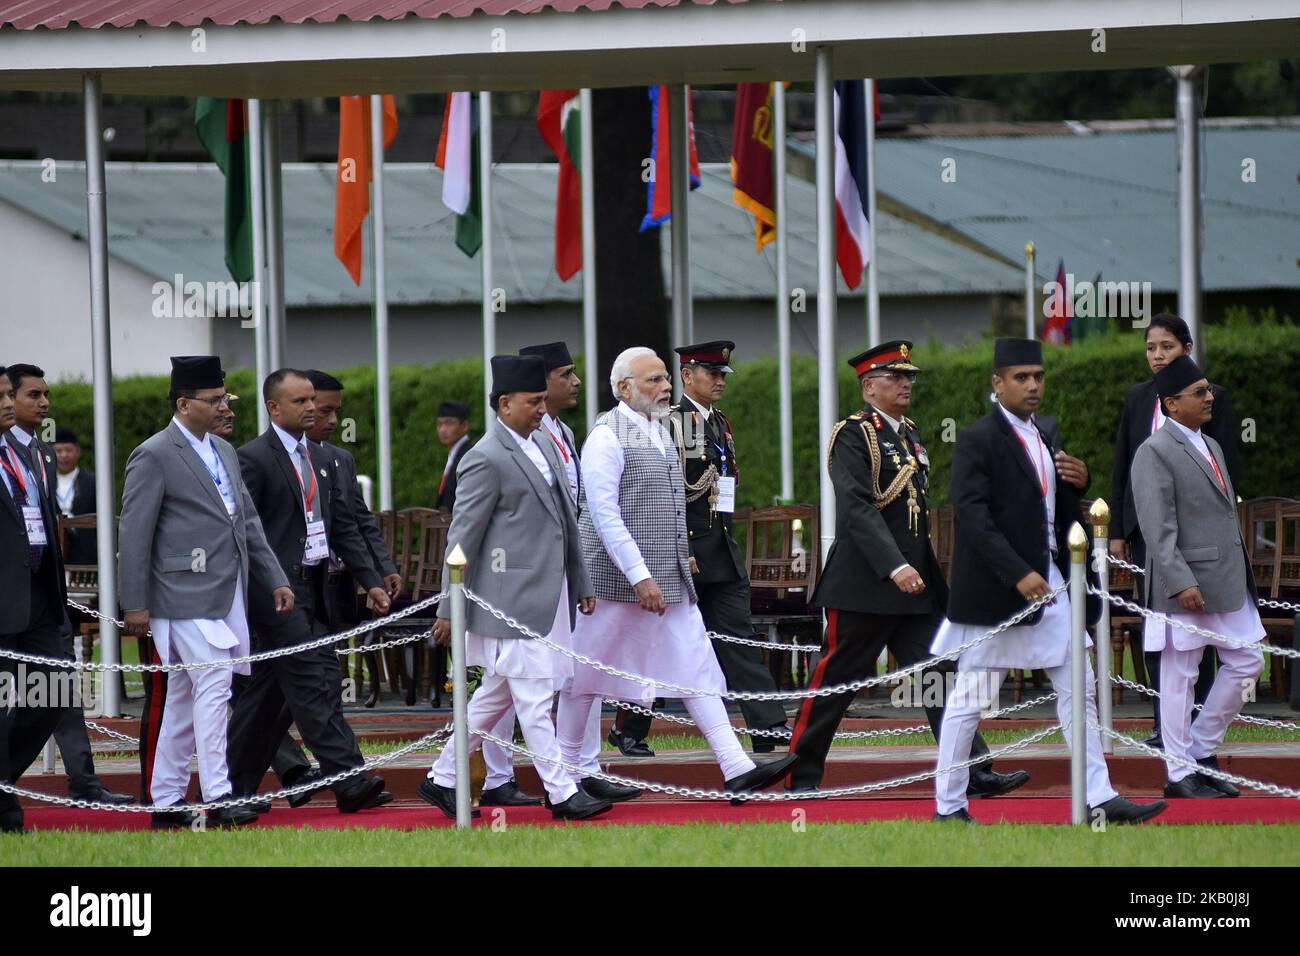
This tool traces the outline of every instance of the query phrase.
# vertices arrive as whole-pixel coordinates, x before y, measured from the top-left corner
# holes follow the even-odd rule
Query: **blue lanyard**
[[[719,453],[722,465],[722,477],[727,477],[727,455],[725,447],[710,439],[710,441],[715,447]]]
[[[213,480],[218,489],[222,494],[224,499],[224,491],[222,487],[222,481],[220,477],[220,461],[215,447],[209,445],[217,462],[218,466],[216,469],[210,466],[206,458],[201,453],[199,456],[210,476]]]

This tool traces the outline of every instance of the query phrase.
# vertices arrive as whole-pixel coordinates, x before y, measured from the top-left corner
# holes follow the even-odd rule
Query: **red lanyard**
[[[27,497],[27,490],[22,467],[17,464],[12,447],[6,444],[5,449],[8,454],[8,461],[4,457],[0,457],[0,465],[10,477],[14,481],[18,484],[25,498]]]
[[[1042,493],[1045,500],[1048,495],[1047,473],[1042,460],[1042,442],[1035,428],[1035,435],[1039,450],[1039,453],[1036,460],[1033,459],[1026,442],[1018,429],[1013,426],[1013,430],[1025,451],[1027,456],[1034,460],[1035,470],[1039,477]]]
[[[1161,401],[1158,397],[1153,415],[1151,432],[1154,434],[1160,426],[1160,420],[1162,416],[1161,407]]]
[[[570,460],[570,455],[564,443],[559,440],[547,425],[546,430],[562,454],[564,462],[568,464]]]
[[[1202,453],[1212,467],[1216,478],[1222,490],[1227,491],[1225,481],[1217,462],[1212,453],[1207,455]]]
[[[305,509],[309,517],[313,514],[313,504],[317,489],[317,485],[314,471],[309,451],[304,443],[303,448],[306,459],[311,480],[310,491],[303,481],[302,473],[298,470],[296,463],[294,467],[299,479],[300,485],[303,489],[305,498]]]

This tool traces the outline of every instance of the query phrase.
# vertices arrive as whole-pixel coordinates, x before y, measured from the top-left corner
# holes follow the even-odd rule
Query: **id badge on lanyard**
[[[325,525],[323,519],[308,520],[306,527],[306,539],[304,557],[304,561],[308,563],[316,563],[329,557],[329,549],[326,537]]]
[[[48,544],[45,526],[41,510],[38,505],[25,505],[22,510],[29,546],[44,546]]]

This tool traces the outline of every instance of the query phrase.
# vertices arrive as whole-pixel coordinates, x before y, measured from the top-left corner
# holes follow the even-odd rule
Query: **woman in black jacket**
[[[1109,548],[1112,555],[1140,566],[1145,565],[1145,545],[1138,523],[1129,479],[1132,462],[1139,446],[1164,423],[1153,377],[1131,387],[1126,396],[1115,441],[1115,457],[1111,480],[1111,535]],[[1187,323],[1176,315],[1160,314],[1151,319],[1145,335],[1146,356],[1152,375],[1179,356],[1192,354],[1193,343]],[[1215,398],[1212,420],[1203,427],[1204,433],[1214,438],[1221,446],[1233,485],[1240,490],[1240,468],[1238,420],[1226,388],[1211,384]],[[1213,679],[1216,655],[1207,652],[1203,657],[1195,694],[1195,701],[1202,703]],[[1158,687],[1160,654],[1146,652],[1145,659],[1150,687]],[[1154,735],[1147,742],[1153,746],[1161,745],[1158,701],[1153,699]]]

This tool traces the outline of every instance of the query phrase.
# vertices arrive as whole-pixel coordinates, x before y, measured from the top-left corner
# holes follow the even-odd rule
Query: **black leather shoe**
[[[1155,749],[1163,750],[1163,742],[1162,737],[1159,731],[1157,731],[1141,742],[1152,749]]]
[[[967,824],[978,825],[978,821],[971,816],[966,808],[962,808],[947,814],[943,814],[936,812],[931,819],[936,822],[962,822]]]
[[[186,801],[182,800],[162,811],[155,811],[151,813],[151,829],[190,829],[199,818],[200,814],[196,811],[188,809]]]
[[[778,746],[788,746],[790,742],[790,737],[755,736],[751,738],[751,751],[756,754],[774,752]],[[784,731],[789,731],[787,723],[783,722],[764,729],[771,731],[779,730]]]
[[[69,796],[73,799],[123,806],[135,803],[135,798],[131,796],[112,792],[100,785],[89,788],[83,791],[70,791]]]
[[[379,700],[380,694],[379,685],[373,684],[363,702],[364,708],[374,708]]]
[[[252,805],[221,807],[208,813],[206,822],[206,826],[220,828],[231,828],[252,823],[258,819],[258,812],[252,809]]]
[[[392,801],[393,795],[384,789],[384,780],[379,776],[365,778],[347,790],[336,793],[337,806],[340,813],[352,813],[380,806]]]
[[[611,744],[617,747],[624,756],[639,758],[655,757],[655,753],[645,740],[641,740],[627,736],[615,728],[611,728],[607,739]]]
[[[1167,782],[1164,788],[1164,797],[1175,799],[1195,798],[1200,799],[1222,798],[1226,795],[1214,787],[1207,784],[1200,774],[1194,773],[1178,781]]]
[[[451,788],[439,786],[430,779],[426,777],[417,788],[418,795],[428,803],[442,811],[445,815],[454,820],[456,818],[455,791]],[[476,808],[471,808],[471,816],[477,818],[481,816],[480,810]]]
[[[594,798],[616,803],[631,800],[641,796],[643,791],[639,788],[617,784],[594,777],[581,778],[580,785],[581,789]]]
[[[0,814],[0,833],[7,834],[21,835],[29,832],[24,825],[24,818],[23,811],[20,810],[16,811],[8,811]]]
[[[1000,773],[988,768],[980,768],[971,772],[966,795],[972,798],[985,798],[1003,795],[1019,788],[1029,781],[1030,777],[1028,772],[1020,770],[1009,773]]]
[[[1204,785],[1218,791],[1225,797],[1234,798],[1240,796],[1240,791],[1232,783],[1215,778],[1206,774],[1195,774]],[[1211,770],[1220,770],[1216,756],[1212,756],[1196,760],[1197,764]]]
[[[1167,809],[1168,805],[1163,799],[1145,804],[1137,804],[1121,796],[1117,796],[1097,807],[1088,807],[1090,823],[1099,812],[1105,822],[1117,824],[1140,823],[1155,817]]]
[[[257,814],[262,814],[270,812],[272,808],[272,802],[270,798],[266,797],[262,797],[252,802],[243,804],[242,807],[252,811]],[[256,796],[253,794],[239,794],[238,796]]]
[[[784,778],[798,760],[798,755],[788,753],[786,756],[772,761],[757,765],[754,769],[725,781],[725,790],[734,794],[757,792],[771,786]],[[733,805],[739,805],[747,801],[734,798],[731,801]]]
[[[523,792],[513,779],[497,787],[486,789],[482,792],[479,802],[480,806],[511,806],[515,807],[532,806],[540,806],[542,801]]]
[[[291,808],[297,808],[305,805],[311,801],[314,796],[327,788],[321,786],[287,797],[286,801]],[[296,777],[291,783],[284,784],[287,789],[316,781],[322,780],[323,776],[318,769],[314,768]]]
[[[587,793],[583,787],[579,787],[575,793],[568,799],[560,803],[550,806],[553,817],[557,819],[580,820],[590,818],[608,811],[614,806],[609,800],[599,799]]]
[[[801,785],[797,786],[786,786],[787,793],[800,795],[800,800],[826,800],[831,799],[827,796],[818,794],[819,787],[815,785]]]

